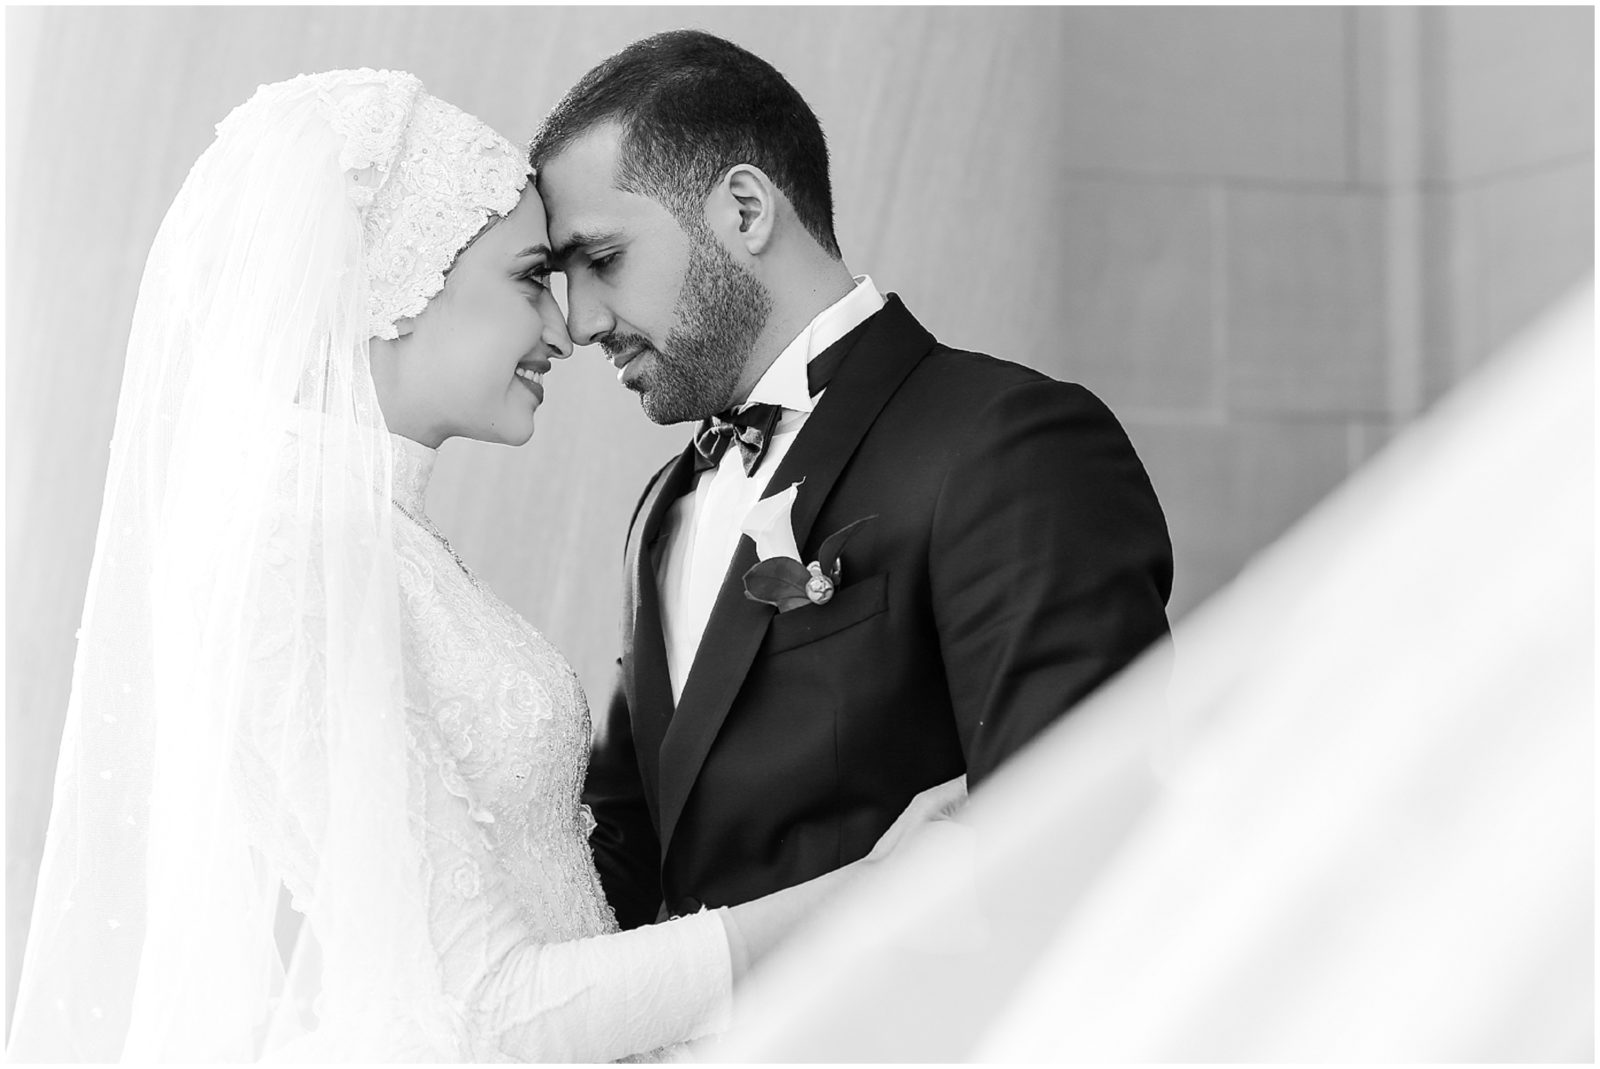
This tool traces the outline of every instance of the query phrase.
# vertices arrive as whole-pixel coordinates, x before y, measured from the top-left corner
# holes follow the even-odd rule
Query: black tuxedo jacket
[[[1090,392],[1013,363],[941,346],[891,294],[884,308],[839,343],[850,348],[827,391],[767,484],[769,494],[805,478],[791,516],[804,561],[814,559],[822,539],[857,519],[876,514],[846,545],[841,584],[830,602],[783,612],[745,597],[742,577],[757,560],[752,540],[741,537],[676,710],[671,697],[657,588],[662,524],[670,504],[693,486],[693,445],[652,478],[634,515],[626,541],[622,657],[610,707],[599,714],[584,797],[598,821],[591,841],[606,892],[625,928],[700,908],[736,904],[806,880],[864,856],[917,792],[965,772],[973,787],[1033,736],[1165,634],[1173,562],[1165,520],[1143,467],[1117,420]]]

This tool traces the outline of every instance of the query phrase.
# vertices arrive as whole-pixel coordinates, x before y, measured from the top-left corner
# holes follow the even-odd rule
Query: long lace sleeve
[[[580,798],[590,734],[586,703],[575,675],[550,643],[466,574],[431,526],[419,518],[395,528],[391,598],[366,598],[368,616],[389,605],[395,671],[357,691],[327,685],[342,662],[322,654],[332,601],[320,595],[333,568],[313,551],[318,539],[281,523],[266,538],[272,560],[256,598],[260,622],[250,646],[256,682],[241,718],[233,769],[247,836],[304,916],[300,941],[288,962],[286,998],[263,1053],[284,1059],[444,1061],[606,1061],[641,1055],[726,1030],[731,1013],[732,962],[722,919],[710,913],[621,934],[603,893],[587,840],[592,821]],[[432,452],[397,440],[395,485],[407,519],[416,518]]]
[[[504,832],[519,842],[539,833],[526,827],[506,828],[476,801],[457,764],[422,750],[418,764],[427,770],[420,785],[428,800],[417,843],[428,873],[429,922],[445,992],[451,992],[453,1055],[481,1061],[592,1062],[615,1060],[727,1030],[731,1014],[732,965],[721,917],[709,912],[621,933],[603,910],[590,922],[569,901],[574,889],[586,897],[594,878],[592,867],[547,851],[532,864],[521,864],[517,853],[492,847]],[[542,813],[531,813],[530,822],[541,823]],[[586,929],[598,934],[573,937]]]
[[[587,837],[593,822],[580,800],[590,735],[586,701],[571,667],[542,635],[468,577],[425,520],[408,530],[401,548],[400,582],[405,606],[407,727],[411,751],[413,823],[430,935],[460,1054],[480,1060],[605,1062],[726,1030],[731,1011],[732,968],[726,933],[716,915],[690,917],[639,932],[620,933],[599,881]]]
[[[321,579],[299,567],[270,568],[258,602],[273,627],[260,629],[253,650],[259,671],[233,766],[250,840],[287,887],[304,919],[300,951],[314,947],[315,970],[289,965],[289,1000],[299,1009],[265,1045],[268,1056],[293,1060],[520,1061],[599,1062],[640,1055],[726,1030],[731,1012],[732,964],[722,921],[712,912],[621,934],[603,895],[587,843],[588,815],[578,801],[589,727],[580,689],[560,656],[519,618],[485,601],[429,537],[409,529],[398,548],[403,716],[363,716],[366,746],[396,755],[395,778],[362,772],[385,787],[388,835],[380,841],[334,834],[366,800],[348,795],[330,776],[331,723],[324,707],[288,679],[322,679],[326,666],[303,663],[306,648],[321,649],[322,614],[295,612],[298,590]]]
[[[611,1060],[725,1031],[730,1024],[731,970],[723,925],[717,914],[705,912],[662,924],[546,946],[525,943],[515,948],[487,978],[481,1002],[497,1053],[515,1060],[561,1062]]]

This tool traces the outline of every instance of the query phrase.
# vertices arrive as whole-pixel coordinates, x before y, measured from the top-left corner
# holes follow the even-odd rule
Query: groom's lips
[[[641,356],[648,352],[648,348],[639,348],[627,352],[608,354],[611,362],[617,370],[618,381],[627,384],[628,380],[628,373],[627,368]]]

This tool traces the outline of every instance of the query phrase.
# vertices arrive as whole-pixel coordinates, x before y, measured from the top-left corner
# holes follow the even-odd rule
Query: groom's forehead
[[[597,196],[586,197],[576,203],[562,203],[559,199],[547,200],[547,222],[550,241],[556,261],[562,261],[579,249],[593,249],[618,242],[633,235],[640,227],[641,221],[636,206],[626,203],[632,196],[612,189]]]
[[[591,194],[615,190],[615,180],[620,148],[620,129],[612,123],[591,129],[576,137],[542,162],[538,179],[542,189],[548,186],[547,199],[553,196],[564,203],[581,199],[586,192]]]
[[[664,232],[675,233],[679,226],[663,204],[646,195],[619,189],[608,182],[585,188],[572,188],[553,183],[548,192],[543,185],[550,240],[558,262],[580,249],[594,249],[607,245],[641,239]]]
[[[574,235],[578,233],[592,234],[617,227],[626,213],[631,196],[615,186],[617,139],[608,129],[600,128],[589,132],[573,141],[545,161],[537,178],[538,187],[545,202],[552,239],[558,248],[577,243]]]

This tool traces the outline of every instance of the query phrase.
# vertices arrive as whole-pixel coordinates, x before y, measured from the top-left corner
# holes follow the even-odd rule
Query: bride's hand
[[[881,861],[900,847],[923,826],[934,821],[947,819],[963,806],[967,799],[966,778],[965,774],[923,791],[915,796],[904,811],[881,837],[864,860],[871,862]]]

